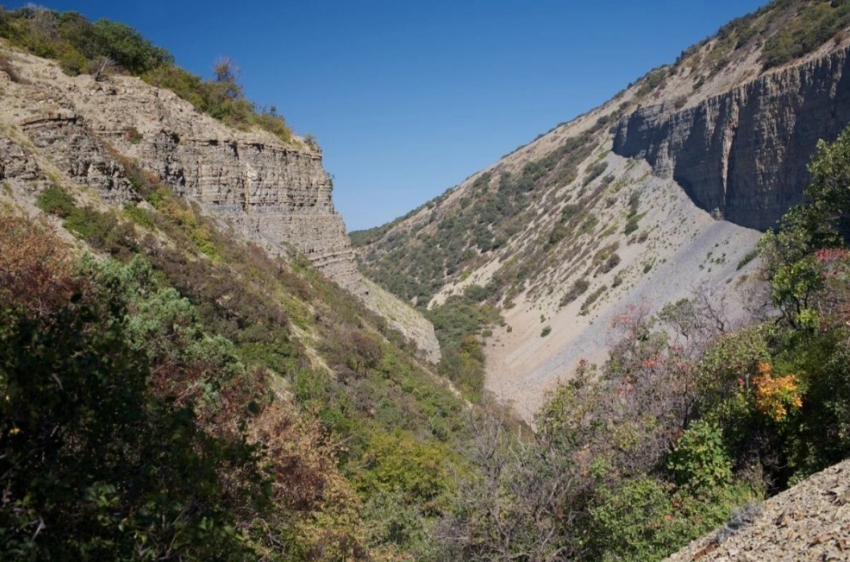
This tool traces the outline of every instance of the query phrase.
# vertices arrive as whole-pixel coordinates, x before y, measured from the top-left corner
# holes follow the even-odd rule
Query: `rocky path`
[[[741,510],[735,515],[725,529],[697,540],[670,558],[666,562],[727,562],[774,561],[778,562],[817,561],[850,561],[850,459],[814,475],[794,487],[770,499],[757,509]]]

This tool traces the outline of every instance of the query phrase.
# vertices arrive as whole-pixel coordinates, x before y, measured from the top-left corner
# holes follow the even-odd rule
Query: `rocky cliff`
[[[362,300],[418,345],[432,362],[439,359],[439,347],[430,324],[418,314],[388,314],[386,309],[401,310],[407,306],[394,299],[389,307],[387,296],[373,294],[381,289],[367,288],[356,267],[342,217],[333,208],[331,179],[322,166],[322,154],[314,145],[298,141],[286,145],[268,131],[237,131],[200,112],[170,91],[155,88],[134,77],[116,76],[99,83],[89,76],[68,77],[54,63],[9,49],[8,54],[20,75],[15,81],[0,71],[0,87],[5,92],[0,103],[2,151],[3,171],[0,178],[25,184],[35,193],[42,185],[34,183],[34,169],[50,167],[74,183],[92,188],[105,200],[119,205],[137,198],[121,161],[129,158],[182,195],[200,204],[205,211],[231,226],[236,232],[276,254],[288,254],[290,246],[305,254],[315,267]]]
[[[850,121],[850,57],[845,49],[785,70],[771,73],[723,94],[705,100],[693,107],[676,112],[672,101],[639,109],[622,120],[616,128],[613,149],[620,156],[646,158],[657,176],[675,180],[699,207],[714,215],[742,226],[764,230],[774,225],[789,207],[801,201],[803,190],[810,180],[807,167],[819,139],[833,140]]]

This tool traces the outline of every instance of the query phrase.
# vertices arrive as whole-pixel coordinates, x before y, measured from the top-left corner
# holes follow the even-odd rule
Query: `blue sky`
[[[205,0],[57,0],[43,2],[50,9],[79,11],[93,20],[103,17],[127,23],[174,54],[178,64],[207,78],[217,57],[230,56],[238,64],[247,96],[262,105],[275,105],[299,134],[314,133],[323,148],[325,167],[335,178],[334,200],[351,231],[382,224],[422,204],[546,130],[600,104],[651,68],[674,60],[683,49],[714,32],[722,23],[760,7],[767,0],[581,0],[286,0],[277,2]],[[9,8],[23,4],[6,1]]]

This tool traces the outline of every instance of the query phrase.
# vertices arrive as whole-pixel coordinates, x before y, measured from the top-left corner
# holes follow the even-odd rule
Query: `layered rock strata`
[[[121,205],[137,198],[121,160],[128,157],[179,193],[199,203],[206,212],[231,226],[238,233],[275,254],[288,255],[292,247],[306,255],[318,270],[357,296],[367,306],[416,343],[430,361],[439,361],[440,353],[433,327],[426,319],[376,287],[367,287],[359,274],[342,217],[333,208],[331,179],[323,168],[321,152],[315,146],[298,140],[288,145],[266,130],[235,130],[200,112],[170,91],[152,87],[137,78],[116,75],[101,83],[89,76],[67,77],[54,63],[26,54],[6,50],[22,79],[16,82],[0,71],[0,126],[21,132],[28,139],[16,141],[0,128],[0,179],[20,186],[31,193],[51,183],[39,167],[40,159],[75,183],[95,189],[104,200]]]
[[[352,292],[364,293],[365,289],[357,271],[342,218],[333,207],[331,181],[322,166],[321,154],[253,141],[181,138],[176,132],[162,130],[140,149],[138,159],[181,194],[198,201],[206,210],[224,219],[250,239],[268,245],[279,253],[289,243],[305,254],[318,269]]]
[[[800,202],[810,178],[807,167],[819,139],[834,140],[850,121],[850,58],[846,49],[786,70],[772,73],[685,110],[676,112],[671,103],[641,108],[622,120],[616,128],[613,151],[621,156],[646,158],[659,177],[675,179],[697,205],[715,216],[743,226],[763,230],[773,227],[789,207]]]

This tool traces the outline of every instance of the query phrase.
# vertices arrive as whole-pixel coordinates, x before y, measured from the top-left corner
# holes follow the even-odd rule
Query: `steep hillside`
[[[354,268],[341,217],[333,209],[330,183],[317,148],[291,133],[285,138],[256,124],[240,127],[206,114],[171,91],[152,86],[118,66],[103,75],[70,75],[57,62],[35,56],[0,38],[0,374],[0,558],[42,560],[51,558],[229,560],[405,560],[426,549],[425,530],[442,512],[453,485],[447,475],[462,466],[456,451],[468,437],[467,404],[447,381],[433,373],[430,359],[439,357],[431,326],[418,312],[361,278]],[[29,7],[18,23],[38,17],[67,21],[68,16]],[[395,518],[405,520],[406,536],[396,536]],[[90,24],[75,15],[70,20],[84,31]]]
[[[771,167],[800,174],[792,153],[833,126],[795,115],[804,109],[821,120],[823,107],[843,108],[844,38],[823,43],[845,24],[846,3],[778,1],[683,54],[676,65],[654,71],[606,105],[552,131],[404,219],[356,237],[370,260],[364,265],[427,313],[443,346],[439,371],[397,326],[422,328],[421,341],[434,336],[418,312],[355,273],[315,143],[293,134],[276,111],[260,111],[243,96],[226,61],[207,82],[176,67],[169,55],[124,25],[28,6],[0,18],[0,176],[0,560],[10,560],[495,562],[594,561],[657,562],[728,521],[720,539],[753,525],[717,547],[697,542],[682,557],[748,558],[768,535],[772,556],[840,558],[846,553],[846,461],[850,454],[850,127],[815,151],[803,203],[783,215],[780,229],[762,234],[721,217],[777,212],[788,192],[772,197]],[[534,431],[480,391],[486,358],[489,387],[534,414]],[[743,327],[737,326],[749,305],[771,309]],[[788,543],[764,533],[779,525]],[[753,184],[768,193],[738,197]],[[759,504],[816,474],[799,488]],[[741,165],[740,158],[752,158],[761,170]],[[543,401],[541,390],[564,377]],[[624,157],[625,146],[647,159]]]
[[[605,335],[611,321],[634,306],[655,313],[666,303],[696,292],[726,303],[733,321],[745,315],[746,292],[752,289],[756,229],[769,228],[793,204],[799,202],[809,177],[805,167],[820,137],[830,141],[850,122],[846,33],[850,9],[846,2],[780,0],[723,27],[716,35],[683,52],[674,64],[653,70],[602,106],[557,127],[404,217],[382,227],[352,234],[363,272],[418,307],[436,309],[454,294],[493,306],[503,317],[492,326],[477,325],[477,339],[486,338],[486,386],[500,397],[514,401],[525,416],[532,414],[556,379],[570,376],[580,358],[603,360],[608,346]]]
[[[368,290],[356,268],[342,218],[333,208],[331,179],[323,167],[319,146],[293,135],[275,113],[250,114],[237,122],[234,109],[212,111],[223,120],[204,113],[204,105],[174,85],[173,73],[186,73],[177,67],[156,67],[140,78],[113,71],[105,80],[90,74],[69,76],[65,58],[54,64],[0,44],[7,71],[0,74],[5,94],[0,102],[0,114],[10,133],[18,132],[40,149],[52,152],[59,168],[77,182],[97,189],[106,198],[122,204],[139,198],[133,194],[118,156],[130,159],[172,187],[176,193],[196,201],[208,213],[274,254],[288,256],[290,246],[305,254],[318,269],[357,296],[375,312],[381,301],[381,314],[421,348],[429,361],[439,361],[439,347],[428,322],[379,288]],[[30,17],[3,16],[11,21],[5,34],[13,44],[29,45],[35,33],[30,30],[46,12],[36,12]],[[219,64],[216,84],[229,84],[230,90],[240,90],[226,63]],[[60,29],[70,21],[81,27],[77,20],[61,14],[48,22]],[[237,95],[229,104],[248,103]],[[277,127],[263,126],[278,119]]]

